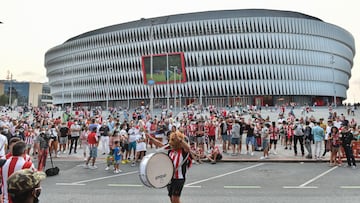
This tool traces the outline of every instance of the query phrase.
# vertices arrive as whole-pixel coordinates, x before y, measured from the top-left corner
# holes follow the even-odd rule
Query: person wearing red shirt
[[[96,169],[95,163],[97,156],[98,138],[96,132],[97,129],[92,127],[91,132],[88,136],[88,140],[89,152],[90,150],[89,156],[85,164],[85,168]],[[89,168],[89,163],[92,158],[92,164]]]
[[[11,199],[9,197],[7,189],[7,180],[9,176],[15,172],[20,170],[29,168],[36,171],[35,167],[31,161],[27,161],[24,159],[26,152],[26,146],[25,142],[21,141],[19,141],[14,144],[12,151],[13,156],[10,157],[5,163],[2,167],[1,173],[2,177],[2,183],[3,183],[1,187],[3,194],[3,202],[6,203],[12,203]]]
[[[207,126],[207,131],[209,139],[209,143],[211,147],[211,143],[215,144],[215,143],[216,127],[214,123],[216,121],[210,121]]]
[[[272,124],[269,129],[270,139],[270,144],[269,149],[271,154],[272,145],[274,148],[272,152],[272,153],[276,155],[277,154],[276,149],[276,147],[279,135],[279,129],[276,125],[276,122],[272,122]]]

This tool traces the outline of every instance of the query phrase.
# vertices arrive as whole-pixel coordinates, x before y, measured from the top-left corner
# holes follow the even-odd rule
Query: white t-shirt
[[[145,137],[145,135],[137,134],[136,137],[136,141],[137,141],[136,145],[136,149],[137,153],[139,151],[146,151],[146,143],[144,142],[139,142],[139,140]]]
[[[0,134],[0,158],[1,158],[5,157],[6,153],[5,150],[6,146],[4,145],[8,145],[8,142],[6,136],[5,136],[2,134]]]

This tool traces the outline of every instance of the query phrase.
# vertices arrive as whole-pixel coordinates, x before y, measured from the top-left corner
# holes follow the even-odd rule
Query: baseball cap
[[[7,181],[9,194],[20,194],[25,192],[30,191],[35,188],[39,184],[42,179],[43,181],[46,177],[46,175],[44,172],[40,171],[36,171],[32,169],[24,169],[15,172],[9,177]]]

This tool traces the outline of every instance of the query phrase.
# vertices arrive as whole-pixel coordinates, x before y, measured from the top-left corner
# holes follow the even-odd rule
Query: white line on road
[[[285,186],[282,188],[287,189],[316,189],[319,187],[315,186]]]
[[[201,180],[190,183],[185,185],[186,186],[190,186],[200,183],[215,179],[223,177],[229,175],[239,172],[254,168],[265,164],[263,163],[259,163],[261,164],[258,164],[244,168],[234,171],[223,174],[216,176],[215,176]]]
[[[360,189],[360,186],[342,186],[339,188],[344,189]]]
[[[86,184],[82,184],[68,183],[56,183],[56,185],[70,186],[82,186]]]
[[[143,185],[128,184],[108,184],[108,186],[113,187],[143,187]]]
[[[332,168],[311,179],[303,184],[302,184],[298,186],[285,186],[282,188],[291,189],[301,189],[306,188],[304,189],[309,188],[319,188],[315,186],[314,187],[312,186],[306,186],[309,184],[320,178],[330,172],[336,169],[337,168],[339,167],[337,166],[336,166]]]
[[[224,186],[224,189],[259,189],[262,187],[260,186],[238,186],[234,185],[236,186]]]
[[[71,183],[56,183],[56,185],[86,185],[83,183],[91,182],[95,181],[102,180],[110,178],[122,176],[138,173],[138,171],[135,171],[131,172],[125,173],[114,175],[108,176],[97,178],[85,180]]]

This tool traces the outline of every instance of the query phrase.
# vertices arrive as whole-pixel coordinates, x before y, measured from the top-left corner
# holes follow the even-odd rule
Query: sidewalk
[[[253,156],[246,154],[246,147],[243,143],[242,149],[242,153],[232,157],[232,149],[228,150],[228,153],[222,153],[223,157],[222,162],[329,162],[330,152],[327,152],[324,158],[320,160],[312,159],[308,159],[304,157],[307,155],[306,149],[305,152],[305,156],[302,158],[300,147],[298,144],[298,154],[296,157],[294,154],[294,150],[285,150],[283,145],[277,145],[276,155],[271,153],[269,154],[269,158],[261,160],[260,157],[264,155],[262,151],[255,151]],[[66,153],[61,153],[59,157],[55,159],[53,155],[54,160],[69,161],[84,161],[83,148],[78,148],[77,153],[68,154],[69,151],[67,149]],[[99,147],[98,152],[98,160],[104,161],[108,155],[103,155],[103,150]],[[147,151],[147,155],[148,154],[156,152],[156,148],[150,149],[150,147]],[[220,150],[223,150],[221,144],[217,144]],[[314,151],[314,144],[311,149]],[[324,149],[320,152],[323,153]],[[358,158],[357,161],[360,161]],[[88,151],[87,154],[88,156]]]

